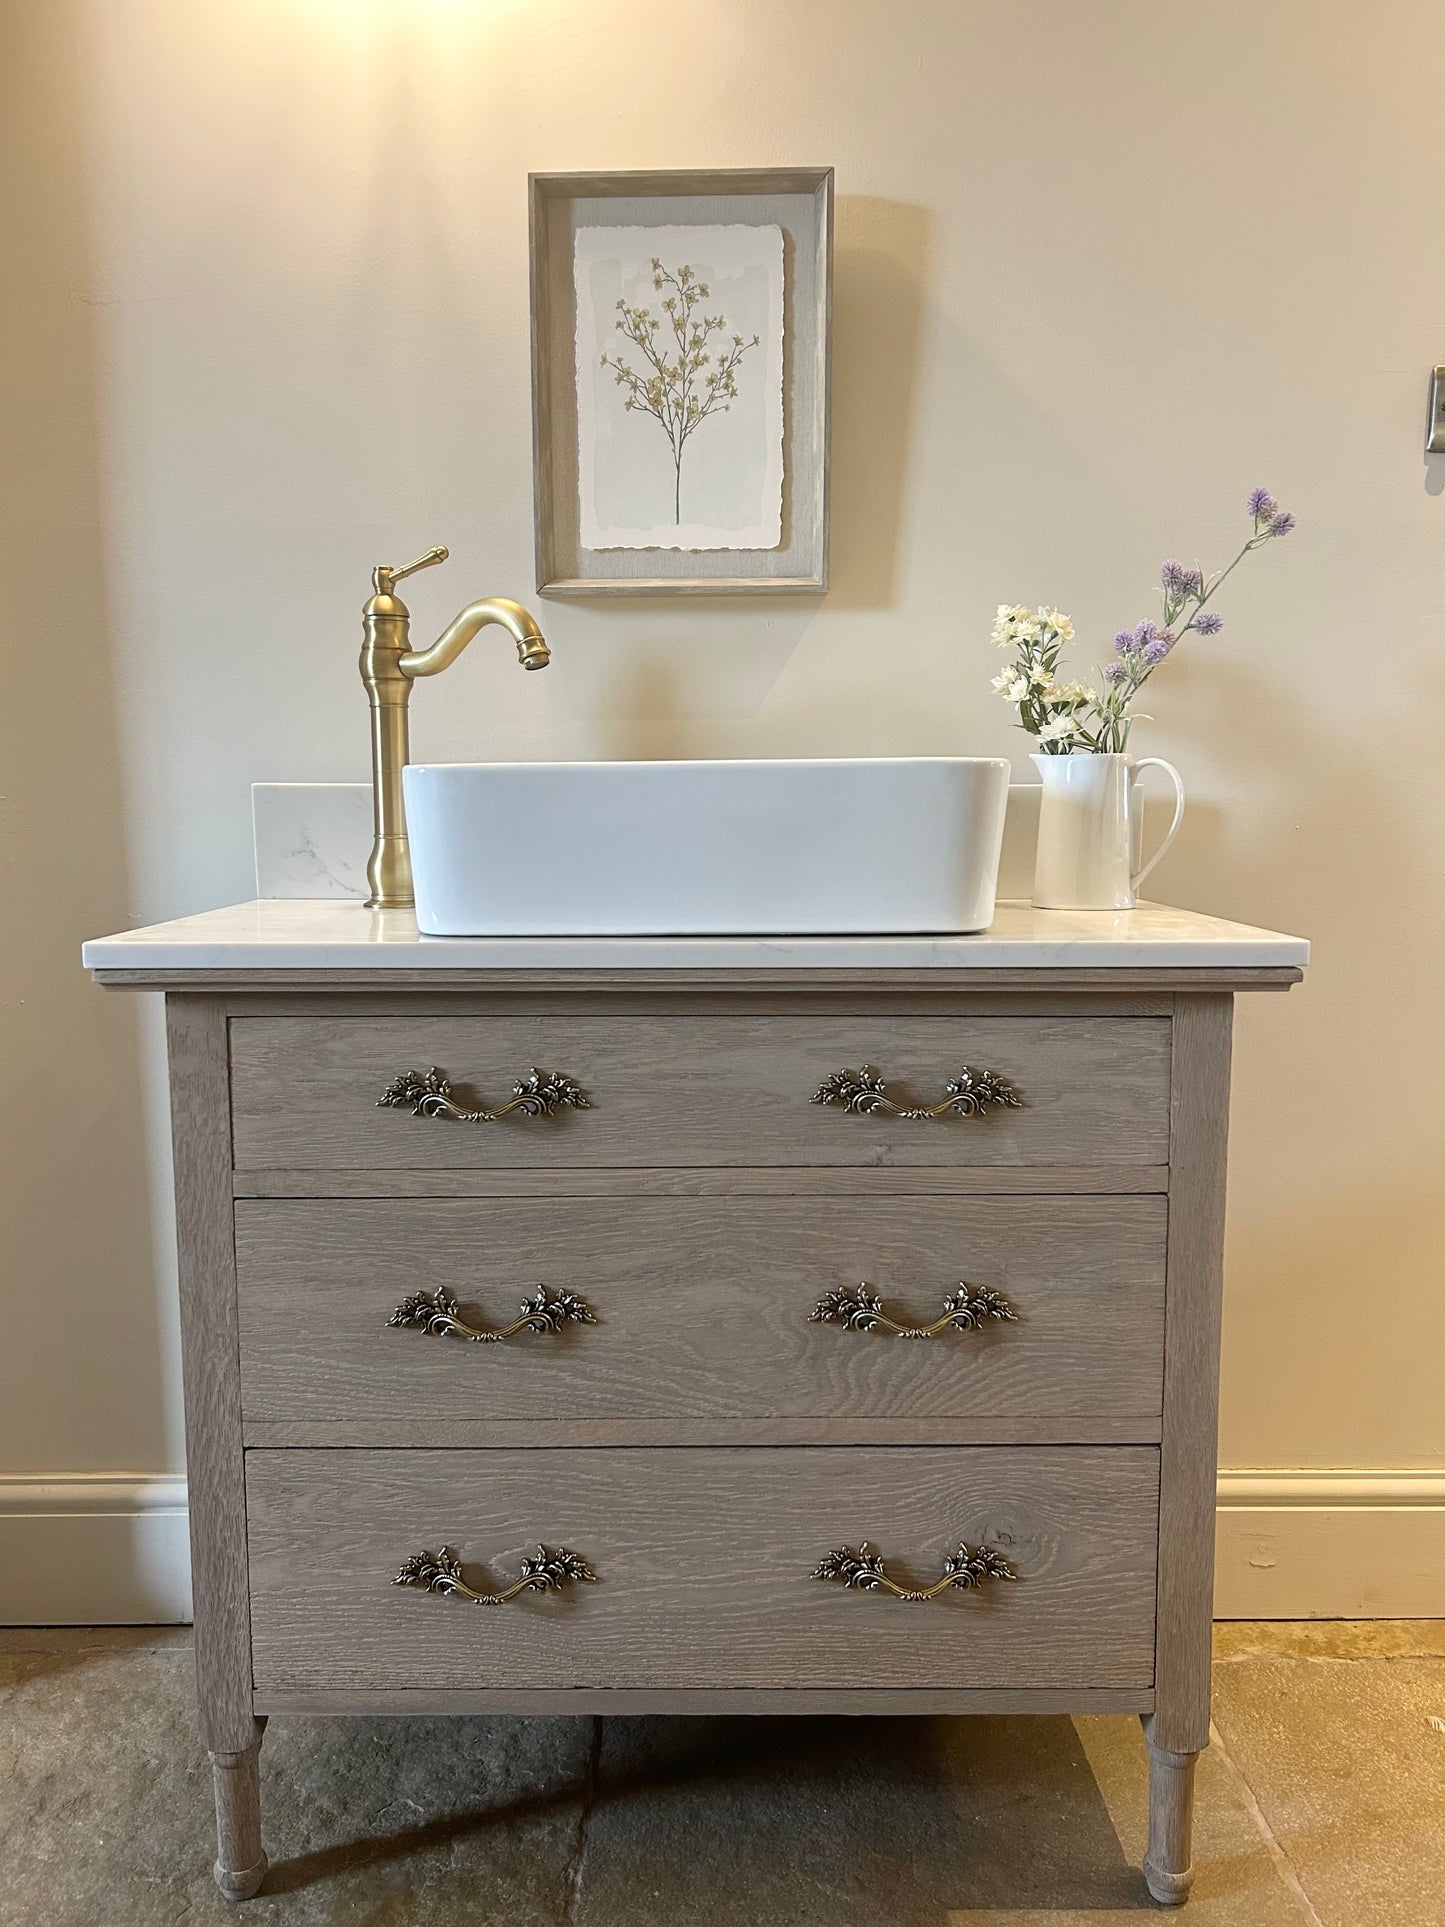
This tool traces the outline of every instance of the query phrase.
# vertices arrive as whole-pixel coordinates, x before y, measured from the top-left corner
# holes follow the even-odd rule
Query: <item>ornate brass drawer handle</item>
[[[545,1073],[533,1066],[528,1075],[514,1082],[512,1099],[494,1110],[483,1108],[468,1110],[452,1101],[450,1080],[435,1065],[426,1072],[412,1070],[397,1077],[376,1102],[378,1107],[410,1108],[413,1116],[450,1119],[465,1123],[492,1123],[518,1112],[525,1116],[553,1116],[562,1110],[591,1108],[587,1097],[573,1078],[558,1072]]]
[[[851,1589],[883,1590],[909,1603],[933,1600],[951,1589],[977,1590],[989,1579],[1013,1581],[1018,1576],[1003,1556],[990,1547],[973,1547],[962,1541],[945,1562],[942,1577],[929,1588],[915,1589],[900,1586],[886,1574],[881,1553],[866,1540],[856,1549],[845,1545],[829,1553],[812,1572],[812,1579],[838,1582]]]
[[[820,1300],[810,1316],[810,1322],[837,1323],[852,1331],[881,1331],[907,1339],[929,1339],[949,1329],[974,1330],[989,1322],[1017,1322],[1017,1315],[1005,1296],[991,1288],[962,1284],[944,1299],[944,1315],[926,1326],[907,1326],[885,1316],[880,1298],[866,1282],[856,1287],[839,1287]]]
[[[527,1591],[542,1594],[561,1591],[568,1581],[596,1582],[598,1576],[580,1556],[563,1547],[554,1552],[539,1543],[534,1554],[523,1559],[521,1575],[515,1583],[499,1591],[476,1591],[464,1582],[460,1560],[450,1548],[443,1545],[436,1555],[427,1550],[409,1557],[395,1575],[392,1584],[452,1595],[480,1605],[504,1605]]]
[[[899,1105],[887,1095],[885,1082],[876,1068],[865,1064],[860,1070],[843,1069],[828,1076],[811,1099],[814,1104],[841,1106],[847,1114],[888,1116],[912,1120],[937,1120],[953,1115],[971,1117],[981,1115],[993,1108],[1022,1108],[1022,1100],[1007,1081],[988,1071],[974,1071],[966,1065],[945,1087],[945,1100],[934,1106]]]
[[[525,1331],[540,1333],[559,1333],[570,1322],[593,1324],[598,1322],[586,1300],[568,1291],[550,1292],[546,1286],[540,1286],[521,1303],[519,1317],[501,1328],[471,1326],[459,1316],[458,1299],[444,1287],[438,1287],[433,1293],[419,1292],[406,1297],[387,1320],[388,1327],[416,1327],[433,1336],[458,1338],[475,1343],[498,1343]]]

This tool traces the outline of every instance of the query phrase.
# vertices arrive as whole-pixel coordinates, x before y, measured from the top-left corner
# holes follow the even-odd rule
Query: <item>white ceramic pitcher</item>
[[[1181,826],[1186,803],[1182,781],[1174,766],[1156,756],[1136,760],[1124,754],[1077,752],[1066,755],[1033,755],[1042,783],[1033,904],[1045,908],[1114,910],[1134,908],[1137,888],[1166,852]],[[1138,868],[1134,867],[1142,823],[1141,772],[1152,765],[1165,771],[1174,786],[1175,806],[1172,823],[1157,852]]]

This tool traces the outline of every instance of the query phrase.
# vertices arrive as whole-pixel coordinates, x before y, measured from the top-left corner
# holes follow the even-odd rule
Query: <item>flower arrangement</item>
[[[1147,619],[1115,637],[1115,658],[1101,672],[1102,689],[1058,677],[1061,653],[1075,636],[1071,621],[1057,609],[999,605],[992,640],[1014,657],[1011,665],[994,678],[992,687],[1018,710],[1019,726],[1037,739],[1040,752],[1062,756],[1075,752],[1124,753],[1135,716],[1131,705],[1146,681],[1187,632],[1210,637],[1222,629],[1222,618],[1206,606],[1245,555],[1295,528],[1295,516],[1283,510],[1266,488],[1256,488],[1247,499],[1253,531],[1229,565],[1213,576],[1173,559],[1161,569],[1162,623]]]

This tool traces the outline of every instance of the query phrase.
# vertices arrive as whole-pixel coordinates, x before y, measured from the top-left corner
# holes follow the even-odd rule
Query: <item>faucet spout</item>
[[[533,616],[517,602],[501,597],[480,599],[463,610],[434,644],[424,651],[409,651],[400,656],[397,667],[408,678],[436,675],[452,665],[484,626],[495,623],[505,627],[515,641],[521,665],[529,671],[546,667],[551,653]]]

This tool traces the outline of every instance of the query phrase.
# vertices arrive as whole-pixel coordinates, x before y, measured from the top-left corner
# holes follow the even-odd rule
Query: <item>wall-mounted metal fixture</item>
[[[1425,447],[1426,452],[1445,452],[1445,365],[1436,365],[1432,371],[1429,399],[1429,409]]]

